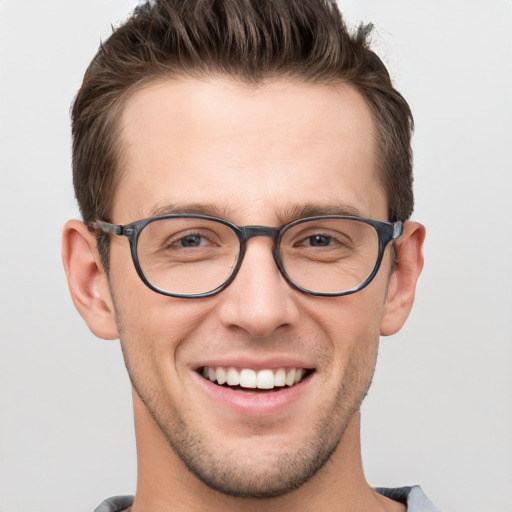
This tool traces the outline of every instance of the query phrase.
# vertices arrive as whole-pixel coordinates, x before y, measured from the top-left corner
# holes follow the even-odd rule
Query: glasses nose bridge
[[[267,226],[238,226],[241,234],[240,241],[240,250],[238,268],[240,268],[245,257],[245,254],[247,250],[247,243],[251,238],[255,238],[259,236],[263,236],[268,238],[272,238],[274,245],[272,249],[272,256],[277,267],[280,273],[284,275],[279,251],[277,246],[277,242],[281,228],[275,228]]]
[[[280,257],[276,254],[278,253],[277,244],[278,236],[281,228],[272,227],[257,225],[251,225],[249,226],[243,226],[239,227],[242,236],[241,237],[240,264],[242,263],[247,249],[247,243],[251,238],[262,237],[272,238],[274,243],[272,254],[278,269],[282,272],[281,268]]]
[[[240,228],[242,232],[243,236],[243,240],[245,243],[250,239],[254,237],[260,237],[260,236],[272,238],[274,242],[277,240],[277,236],[279,232],[279,228],[263,226],[255,225],[250,226],[244,226]]]

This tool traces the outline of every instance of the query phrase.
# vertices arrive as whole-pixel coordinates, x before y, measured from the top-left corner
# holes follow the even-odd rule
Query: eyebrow
[[[307,204],[298,204],[285,207],[278,210],[278,218],[284,223],[303,218],[308,217],[332,215],[363,217],[362,212],[352,205],[334,204],[309,203]]]
[[[305,204],[294,204],[286,206],[278,207],[276,213],[279,225],[283,225],[292,221],[308,217],[332,215],[364,217],[360,210],[351,205],[312,203]],[[186,203],[184,204],[174,203],[158,207],[151,211],[150,217],[171,214],[180,214],[185,213],[206,215],[220,218],[230,220],[230,209],[228,204],[223,206],[210,203]]]
[[[169,204],[153,209],[150,214],[150,217],[171,214],[180,214],[184,213],[208,215],[210,216],[224,218],[227,213],[227,207],[222,207],[209,203],[191,203],[181,204],[175,203],[173,204]]]

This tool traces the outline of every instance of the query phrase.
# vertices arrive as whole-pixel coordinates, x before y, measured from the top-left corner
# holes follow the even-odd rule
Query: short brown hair
[[[388,199],[388,216],[390,221],[407,220],[413,209],[411,135],[413,127],[413,118],[407,102],[394,88],[384,64],[369,46],[370,25],[362,26],[353,34],[348,32],[335,0],[153,0],[137,8],[123,25],[116,29],[106,42],[102,44],[86,72],[72,109],[73,159],[73,176],[76,197],[85,223],[89,224],[97,219],[109,221],[114,193],[120,175],[119,119],[123,106],[132,93],[152,81],[169,76],[228,76],[245,83],[258,84],[270,79],[289,77],[312,83],[346,83],[356,88],[369,104],[377,129],[378,155],[381,180]],[[100,239],[99,247],[103,263],[108,270],[108,244]]]

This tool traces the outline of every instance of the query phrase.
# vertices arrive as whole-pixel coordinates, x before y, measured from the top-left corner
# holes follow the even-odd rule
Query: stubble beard
[[[200,432],[167,406],[169,400],[148,375],[137,372],[137,356],[133,365],[128,352],[122,320],[114,300],[116,318],[125,364],[134,390],[160,430],[170,447],[192,474],[212,490],[234,497],[252,499],[267,499],[285,495],[297,489],[314,477],[324,466],[337,449],[348,425],[367,394],[373,378],[377,353],[360,355],[348,362],[344,379],[339,383],[337,391],[329,406],[325,408],[301,446],[294,450],[271,455],[262,462],[263,457],[254,457],[254,453],[261,454],[265,447],[252,450],[252,454],[226,449],[218,453],[208,437],[208,432]]]
[[[208,487],[223,494],[239,498],[262,499],[274,498],[285,495],[300,487],[316,475],[324,466],[336,450],[350,421],[358,410],[371,384],[373,371],[363,379],[361,374],[356,372],[357,379],[349,379],[340,385],[331,406],[325,409],[322,416],[304,438],[302,445],[295,450],[269,454],[264,457],[265,448],[264,441],[254,440],[255,445],[260,442],[261,446],[255,446],[251,453],[242,453],[225,447],[221,450],[217,449],[209,438],[208,433],[199,431],[192,424],[165,407],[167,400],[155,387],[139,381],[125,354],[126,364],[133,388],[160,430],[170,447],[192,474]]]

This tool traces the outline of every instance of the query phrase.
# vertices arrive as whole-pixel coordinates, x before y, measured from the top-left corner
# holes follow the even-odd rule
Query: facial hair
[[[301,486],[315,476],[324,466],[338,447],[348,424],[358,410],[370,386],[373,375],[374,365],[355,361],[347,367],[344,379],[340,383],[331,403],[326,405],[310,432],[304,433],[304,442],[294,450],[274,452],[265,445],[265,433],[270,429],[266,421],[257,422],[251,419],[253,449],[246,452],[225,447],[220,448],[212,444],[207,432],[195,428],[193,424],[166,407],[167,401],[162,392],[148,379],[141,377],[122,341],[124,359],[135,391],[172,449],[192,474],[208,487],[223,494],[241,498],[266,499],[286,495]]]

